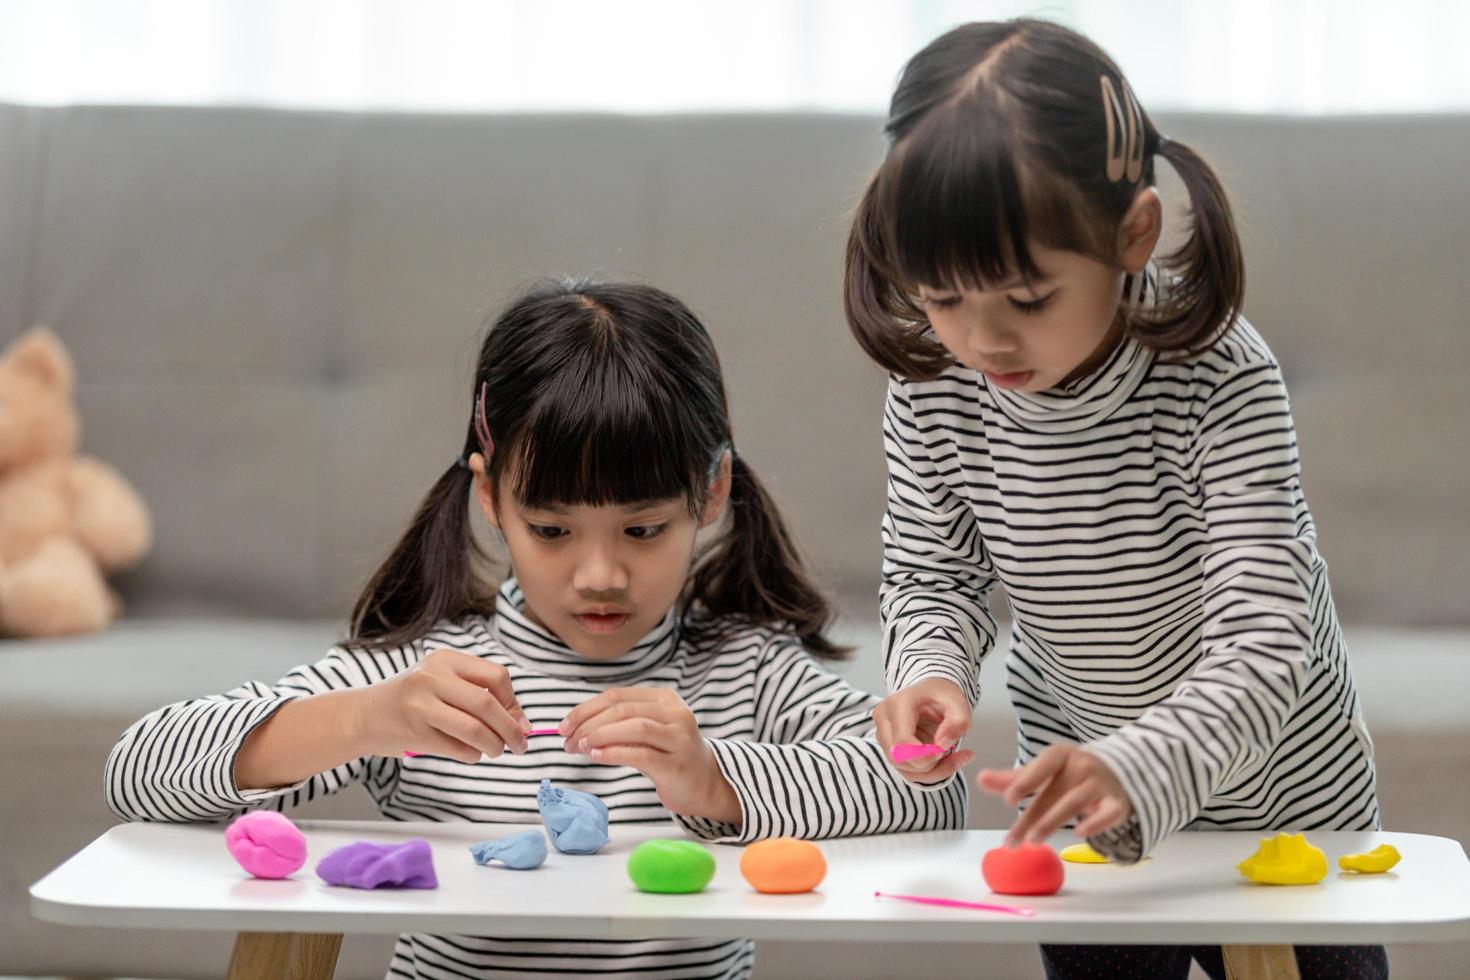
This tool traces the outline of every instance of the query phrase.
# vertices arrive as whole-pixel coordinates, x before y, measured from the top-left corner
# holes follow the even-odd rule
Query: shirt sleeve
[[[873,735],[872,710],[878,699],[855,688],[817,664],[795,640],[780,637],[763,649],[755,680],[755,740],[710,739],[719,766],[741,802],[742,820],[738,826],[698,818],[678,817],[679,822],[696,835],[716,842],[739,843],[780,836],[815,839],[916,830],[963,828],[968,797],[964,780],[954,778],[936,787],[918,787],[903,779],[887,762]]]
[[[973,707],[979,701],[979,665],[995,644],[996,625],[987,607],[988,596],[998,579],[970,505],[955,495],[943,479],[946,472],[958,472],[959,465],[943,431],[922,421],[927,413],[910,388],[895,378],[890,382],[883,427],[888,473],[888,504],[882,523],[883,560],[880,605],[886,678],[891,692],[931,677],[945,677],[965,691]]]
[[[1189,824],[1218,791],[1267,759],[1302,696],[1311,649],[1310,608],[1320,565],[1315,532],[1301,485],[1298,448],[1285,387],[1276,363],[1258,361],[1234,367],[1211,391],[1198,421],[1194,465],[1209,542],[1202,570],[1204,612],[1201,659],[1187,679],[1134,722],[1089,745],[1122,781],[1135,811],[1129,823],[1091,840],[1096,849],[1120,861],[1138,861],[1170,834]]]
[[[104,790],[108,806],[124,820],[176,822],[224,820],[251,809],[285,810],[365,779],[375,798],[385,798],[399,772],[397,759],[360,758],[283,788],[240,790],[234,776],[235,760],[247,736],[289,701],[326,692],[366,686],[411,666],[420,654],[413,645],[383,651],[336,648],[317,663],[296,668],[272,685],[252,680],[224,694],[186,700],[154,710],[127,729],[112,748],[105,771]]]

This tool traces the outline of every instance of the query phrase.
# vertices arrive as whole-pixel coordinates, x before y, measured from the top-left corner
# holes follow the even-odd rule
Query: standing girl
[[[887,155],[861,201],[847,248],[845,295],[849,325],[865,352],[892,373],[884,421],[889,480],[881,604],[890,695],[875,713],[882,745],[919,738],[951,746],[969,727],[981,663],[997,637],[986,598],[1001,583],[1013,613],[1008,682],[1019,725],[1017,768],[980,773],[980,786],[1014,805],[1031,798],[1007,839],[1041,841],[1068,822],[1109,858],[1136,862],[1178,829],[1372,829],[1380,826],[1371,749],[1302,484],[1294,429],[1279,366],[1261,336],[1239,316],[1244,288],[1241,252],[1227,199],[1211,168],[1190,148],[1161,136],[1114,63],[1087,39],[1054,24],[1022,20],[965,25],[935,40],[908,63],[890,105]],[[1186,976],[1191,955],[1221,974],[1219,949],[1050,947],[1042,947],[1049,976]],[[1193,224],[1181,249],[1152,263],[1163,217],[1153,178],[1160,157],[1174,167],[1189,195]],[[1383,948],[1297,948],[1303,976],[1386,975]],[[943,782],[922,760],[905,770],[912,781]]]
[[[140,820],[224,820],[250,809],[281,810],[361,781],[389,820],[539,822],[535,790],[542,777],[601,797],[614,824],[676,821],[707,840],[741,843],[777,835],[812,838],[963,826],[966,798],[962,783],[937,793],[907,783],[890,769],[872,736],[874,697],[850,687],[811,658],[842,653],[825,637],[830,610],[805,574],[774,506],[734,447],[719,360],[704,328],[682,302],[650,286],[580,283],[547,284],[512,302],[489,332],[480,353],[461,456],[439,477],[404,536],[356,604],[350,641],[272,685],[252,681],[228,693],[163,707],[132,725],[112,751],[106,778],[107,801],[122,818]],[[745,977],[751,969],[753,946],[742,940],[659,939],[620,941],[405,935],[396,944],[391,977]],[[515,576],[496,591],[479,576],[482,555],[467,517],[476,509],[502,534]],[[728,526],[702,555],[695,537],[728,510]],[[531,727],[559,727],[562,739],[528,741]],[[514,886],[491,873],[486,886]]]

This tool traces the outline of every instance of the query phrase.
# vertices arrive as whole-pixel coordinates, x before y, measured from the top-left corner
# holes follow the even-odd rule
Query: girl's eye
[[[1055,294],[1055,291],[1047,296],[1028,301],[1018,300],[1012,297],[1007,297],[1008,301],[1015,309],[1024,314],[1036,314],[1043,310],[1051,301]]]
[[[547,525],[527,524],[527,527],[532,536],[544,541],[554,541],[564,536],[566,532],[564,528],[552,525]]]
[[[928,297],[923,302],[924,308],[950,309],[958,305],[961,301],[961,297],[957,296],[949,297]]]
[[[626,530],[627,534],[636,540],[647,541],[654,539],[663,533],[667,525],[665,524],[657,525],[644,525],[631,527]]]

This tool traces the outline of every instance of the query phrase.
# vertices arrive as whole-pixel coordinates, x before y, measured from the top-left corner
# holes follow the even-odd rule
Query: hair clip
[[[1127,82],[1121,82],[1123,94],[1121,100],[1111,78],[1104,73],[1100,78],[1106,125],[1106,175],[1113,183],[1125,178],[1132,184],[1141,177],[1144,146],[1143,122],[1141,111]]]
[[[488,382],[483,382],[480,391],[476,400],[474,424],[487,465],[493,456],[494,443],[489,430],[485,412],[485,404]]]

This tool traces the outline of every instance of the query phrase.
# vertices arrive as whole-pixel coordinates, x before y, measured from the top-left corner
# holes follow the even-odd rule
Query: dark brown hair
[[[812,653],[835,658],[847,653],[825,636],[833,611],[808,575],[774,503],[746,462],[735,453],[725,389],[717,353],[703,325],[679,299],[648,285],[560,279],[543,283],[511,302],[489,328],[481,348],[472,392],[487,392],[482,405],[471,402],[462,456],[486,451],[476,433],[476,413],[481,410],[493,447],[487,472],[493,492],[508,478],[514,498],[526,507],[604,505],[685,498],[696,517],[726,449],[733,453],[728,527],[697,561],[680,600],[681,612],[696,608],[705,629],[756,622],[791,629]],[[440,621],[493,612],[494,585],[479,573],[488,562],[467,521],[473,474],[457,461],[443,473],[421,504],[410,526],[357,600],[352,616],[353,641],[380,648],[413,640]]]
[[[1169,282],[1162,302],[1146,315],[1130,315],[1127,329],[1147,347],[1189,355],[1207,349],[1240,311],[1244,290],[1243,259],[1228,199],[1214,172],[1197,153],[1176,141],[1162,138],[1111,59],[1091,41],[1059,25],[1034,19],[965,24],[936,39],[907,63],[894,94],[885,130],[890,148],[857,207],[846,250],[844,300],[849,327],[866,354],[889,371],[911,380],[931,379],[954,362],[933,336],[916,296],[918,286],[979,288],[1018,273],[1026,280],[1038,276],[1028,243],[1082,253],[1111,264],[1118,225],[1140,188],[1153,185],[1155,154],[1169,161],[1189,193],[1192,229],[1181,247],[1158,263]],[[1128,147],[1136,152],[1125,176],[1109,175],[1108,155]]]

